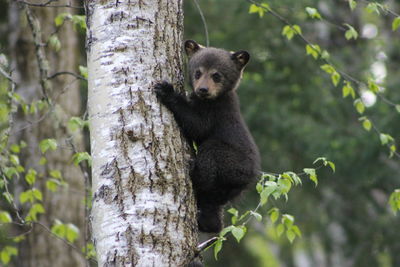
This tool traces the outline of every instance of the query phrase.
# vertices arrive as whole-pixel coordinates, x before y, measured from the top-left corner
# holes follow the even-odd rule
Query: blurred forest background
[[[243,0],[198,0],[207,24],[210,46],[219,47],[229,50],[248,50],[251,58],[238,91],[241,101],[242,112],[261,152],[263,171],[277,174],[286,171],[302,172],[304,168],[311,167],[316,158],[324,156],[336,164],[336,173],[326,168],[318,171],[318,186],[308,179],[303,179],[303,184],[292,189],[288,201],[280,200],[266,204],[259,212],[265,216],[270,205],[278,207],[282,213],[292,214],[303,235],[290,243],[285,236],[278,237],[275,229],[267,216],[261,222],[252,219],[248,226],[248,232],[239,244],[229,237],[216,261],[211,249],[204,254],[206,266],[306,267],[355,266],[400,267],[400,221],[390,208],[389,197],[400,184],[400,158],[383,143],[381,133],[390,134],[389,145],[398,145],[400,138],[400,84],[400,29],[392,30],[392,20],[400,15],[400,0],[377,1],[390,9],[368,7],[369,1],[358,1],[354,11],[349,8],[349,1],[268,0],[269,6],[290,22],[300,26],[304,37],[329,52],[331,61],[336,68],[367,84],[371,78],[382,88],[374,93],[367,86],[353,84],[366,108],[361,114],[350,95],[344,98],[341,84],[334,86],[329,75],[319,67],[324,63],[306,54],[305,43],[297,34],[290,41],[282,33],[284,23],[266,11],[261,18],[257,13],[249,14],[250,3]],[[41,215],[40,208],[34,212],[40,216],[42,225],[22,229],[5,223],[0,225],[0,248],[2,261],[5,253],[12,258],[9,264],[13,266],[51,266],[44,263],[34,265],[32,261],[47,257],[44,251],[51,249],[63,251],[72,248],[47,233],[43,226],[48,224],[48,230],[65,238],[79,228],[79,236],[69,236],[69,241],[79,248],[84,246],[88,235],[83,226],[86,211],[83,201],[85,193],[84,182],[88,167],[82,158],[73,165],[71,158],[88,150],[85,122],[86,84],[82,76],[58,75],[52,79],[41,79],[37,66],[29,23],[21,12],[20,5],[2,0],[0,4],[0,48],[2,69],[10,71],[17,82],[16,91],[24,100],[14,100],[18,107],[10,134],[0,158],[2,180],[0,210],[8,213],[0,213],[0,221],[7,222],[7,216],[16,217],[13,206],[9,204],[5,193],[12,190],[16,196],[31,186],[28,180],[22,185],[17,179],[11,180],[9,165],[24,166],[25,170],[16,170],[25,178],[31,165],[36,167],[35,181],[45,196],[26,201],[43,205],[47,212]],[[41,22],[44,34],[48,39],[56,33],[60,43],[49,40],[46,52],[50,62],[49,74],[64,71],[79,73],[79,65],[85,66],[84,43],[84,30],[80,29],[78,19],[55,26],[54,18],[64,11],[83,16],[83,9],[38,7],[34,9]],[[195,1],[185,0],[185,37],[206,45],[205,29]],[[8,94],[11,84],[5,75],[0,75],[0,119],[2,135],[6,136],[10,123],[8,116],[10,109]],[[252,189],[233,205],[241,211],[255,208],[258,202],[258,194]],[[51,81],[51,95],[55,101],[49,104],[38,94],[43,86],[44,80]],[[78,254],[74,261],[69,255],[60,266],[81,266],[82,260]],[[346,38],[346,22],[358,32],[357,38]],[[41,104],[51,106],[52,115],[42,120]],[[322,19],[314,18],[306,11],[307,7],[317,8]],[[23,102],[31,108],[33,101],[37,110],[23,112]],[[38,142],[55,138],[59,147],[52,152],[52,141]],[[8,236],[16,236],[29,231],[21,240],[10,240]],[[18,257],[9,248],[18,247]],[[369,127],[363,123],[366,119],[372,123]],[[18,162],[10,155],[19,155]],[[63,188],[63,183],[69,183],[68,189]],[[225,214],[227,224],[231,215]],[[24,214],[30,211],[17,208]],[[64,226],[62,231],[53,225]],[[86,75],[82,66],[80,75]],[[11,144],[17,144],[12,151]]]

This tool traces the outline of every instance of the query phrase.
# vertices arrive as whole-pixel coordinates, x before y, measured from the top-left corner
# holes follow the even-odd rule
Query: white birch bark
[[[86,8],[88,23],[87,41],[89,82],[89,100],[93,185],[92,228],[99,266],[184,266],[193,256],[197,240],[196,208],[188,172],[188,155],[185,142],[178,129],[171,114],[158,102],[152,89],[155,82],[165,78],[181,88],[183,84],[181,47],[182,43],[183,19],[182,1],[160,0],[129,0],[106,1],[86,1]]]

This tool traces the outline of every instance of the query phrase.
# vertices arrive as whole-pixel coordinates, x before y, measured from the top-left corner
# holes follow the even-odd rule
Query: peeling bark
[[[196,207],[188,171],[188,161],[190,157],[187,146],[171,114],[158,102],[152,89],[154,83],[159,80],[166,79],[172,82],[178,89],[183,87],[182,57],[181,48],[182,44],[183,18],[182,1],[156,0],[121,1],[103,1],[86,1],[87,22],[88,26],[87,39],[89,81],[89,113],[90,121],[93,184],[92,230],[98,258],[99,266],[185,266],[193,257],[197,239]]]

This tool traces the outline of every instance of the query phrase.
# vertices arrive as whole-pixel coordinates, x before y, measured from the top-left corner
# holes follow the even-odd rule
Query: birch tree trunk
[[[181,46],[182,47],[183,18],[182,1],[158,0],[119,1],[86,1],[87,22],[88,26],[87,39],[89,82],[89,114],[90,121],[93,185],[92,230],[98,258],[99,266],[184,266],[193,258],[197,237],[196,207],[188,171],[188,159],[187,146],[177,127],[171,114],[158,102],[152,89],[155,82],[165,78],[181,89],[183,83]]]

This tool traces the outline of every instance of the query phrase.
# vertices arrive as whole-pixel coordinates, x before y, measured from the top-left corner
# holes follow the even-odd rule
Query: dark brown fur
[[[259,175],[260,167],[259,152],[240,113],[239,101],[235,90],[239,84],[243,70],[249,59],[249,55],[245,50],[233,53],[218,48],[205,48],[190,40],[185,42],[185,49],[189,59],[189,77],[193,90],[189,100],[183,95],[176,93],[171,84],[164,82],[156,85],[155,90],[159,99],[173,114],[179,126],[187,138],[197,144],[197,152],[195,161],[191,172],[191,176],[196,194],[199,211],[198,219],[199,229],[204,232],[219,232],[222,228],[222,206],[237,196]]]

